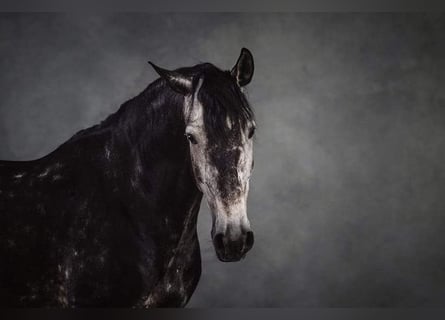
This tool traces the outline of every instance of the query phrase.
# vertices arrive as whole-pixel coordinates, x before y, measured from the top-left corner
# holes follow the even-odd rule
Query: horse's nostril
[[[223,250],[224,248],[223,234],[221,233],[217,233],[219,234],[216,234],[213,240],[214,241],[214,245],[216,250]]]
[[[248,231],[246,235],[246,248],[248,249],[252,248],[252,247],[254,243],[254,235],[252,231]]]

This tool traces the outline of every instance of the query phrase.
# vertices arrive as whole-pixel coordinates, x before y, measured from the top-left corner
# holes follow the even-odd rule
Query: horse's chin
[[[237,262],[244,259],[246,256],[247,252],[244,253],[240,255],[227,255],[217,252],[219,251],[214,251],[216,252],[216,255],[219,261],[224,262]]]
[[[243,256],[244,257],[234,258],[232,257],[228,258],[222,257],[217,255],[218,259],[222,262],[237,262],[243,259],[245,257]]]

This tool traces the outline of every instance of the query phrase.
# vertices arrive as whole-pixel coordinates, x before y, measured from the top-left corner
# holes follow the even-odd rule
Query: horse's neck
[[[170,221],[177,225],[190,226],[190,221],[196,225],[195,216],[198,211],[194,210],[199,204],[202,196],[196,187],[190,164],[189,148],[183,132],[183,117],[178,113],[181,108],[177,105],[172,105],[176,101],[167,101],[162,105],[155,106],[148,104],[146,98],[144,104],[133,101],[133,105],[127,106],[127,110],[123,110],[107,142],[109,152],[114,153],[119,156],[113,162],[113,170],[119,178],[117,182],[123,193],[127,193],[132,200],[131,206],[139,206],[140,213],[149,219],[154,218],[158,221]],[[158,215],[153,217],[147,215]],[[135,214],[139,214],[138,209]]]
[[[101,181],[105,181],[103,186],[110,195],[111,201],[115,201],[128,214],[132,215],[137,224],[149,228],[156,228],[156,224],[170,223],[177,232],[189,227],[191,231],[196,225],[196,216],[202,196],[195,183],[190,164],[189,146],[184,136],[185,126],[182,113],[184,100],[181,96],[176,95],[160,84],[156,82],[153,88],[149,88],[138,96],[123,104],[117,112],[98,125],[80,132],[71,138],[59,151],[70,157],[75,151],[78,162],[82,163],[82,167],[94,168]]]

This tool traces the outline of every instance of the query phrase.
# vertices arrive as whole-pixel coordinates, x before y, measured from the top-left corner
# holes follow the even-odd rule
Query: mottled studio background
[[[207,61],[229,69],[235,62],[243,45],[253,51],[256,63],[256,72],[248,93],[259,123],[255,152],[256,165],[251,187],[249,215],[256,234],[256,245],[243,262],[228,264],[217,261],[210,240],[210,216],[204,204],[200,216],[199,226],[203,260],[202,278],[189,306],[197,307],[250,306],[445,306],[445,16],[413,14],[161,14],[74,15],[58,14],[0,14],[0,159],[19,160],[32,159],[45,155],[80,129],[93,125],[117,109],[121,103],[143,90],[157,76],[147,64],[149,59],[164,67],[173,68]]]

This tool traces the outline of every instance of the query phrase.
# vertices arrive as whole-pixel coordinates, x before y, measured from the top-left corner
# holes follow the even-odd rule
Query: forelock
[[[254,120],[254,114],[246,98],[240,89],[236,82],[228,71],[222,71],[212,65],[206,64],[195,86],[198,90],[195,91],[195,96],[202,105],[205,131],[209,138],[225,138],[229,136],[231,132],[239,132],[247,127],[249,123]],[[228,121],[231,125],[227,125]]]

